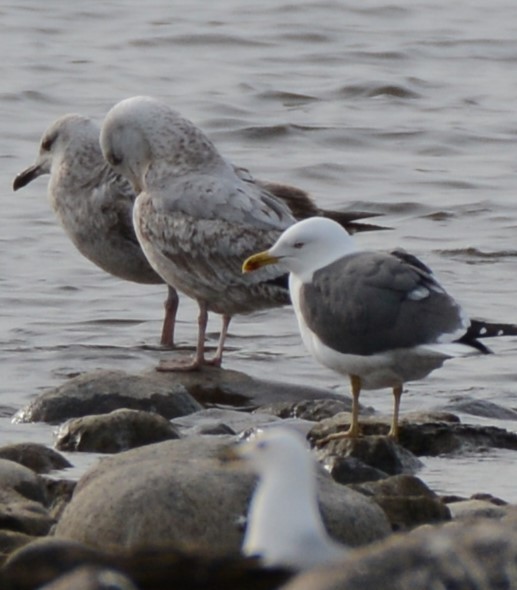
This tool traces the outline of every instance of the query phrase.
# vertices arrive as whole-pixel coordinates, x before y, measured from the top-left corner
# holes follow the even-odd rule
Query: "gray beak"
[[[31,182],[36,178],[48,172],[42,164],[35,164],[31,166],[18,174],[15,178],[13,182],[13,190],[16,191],[21,188],[25,186]]]

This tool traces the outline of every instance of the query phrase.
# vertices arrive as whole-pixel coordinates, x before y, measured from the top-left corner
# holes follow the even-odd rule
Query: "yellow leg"
[[[352,418],[350,428],[345,432],[339,432],[329,435],[318,441],[317,445],[322,445],[334,440],[337,440],[345,438],[357,438],[360,436],[359,421],[358,423],[359,415],[359,399],[361,388],[361,382],[360,377],[353,375],[350,376],[352,399]]]
[[[399,435],[399,430],[398,425],[400,402],[403,389],[401,385],[397,386],[393,387],[394,407],[391,427],[389,433],[388,431],[388,436],[397,440]]]
[[[352,398],[352,419],[350,427],[346,434],[349,438],[356,438],[360,435],[359,426],[359,399],[361,388],[361,382],[360,377],[351,374],[350,378]]]

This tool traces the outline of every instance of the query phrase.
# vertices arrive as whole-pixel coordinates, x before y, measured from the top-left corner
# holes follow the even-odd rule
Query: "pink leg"
[[[166,372],[179,371],[191,371],[198,370],[202,365],[207,364],[204,355],[206,330],[208,319],[208,313],[206,304],[202,301],[198,301],[199,308],[198,325],[198,338],[195,356],[187,362],[185,359],[178,359],[167,361],[162,361],[157,368],[158,371]]]
[[[222,358],[224,350],[224,346],[229,326],[232,316],[226,315],[222,315],[222,325],[217,348],[215,356],[211,359],[205,362],[213,366],[220,367],[222,363]]]
[[[174,337],[175,321],[179,302],[179,298],[176,290],[172,287],[168,285],[168,296],[164,303],[165,313],[162,329],[160,344],[165,347],[170,348],[174,348]]]

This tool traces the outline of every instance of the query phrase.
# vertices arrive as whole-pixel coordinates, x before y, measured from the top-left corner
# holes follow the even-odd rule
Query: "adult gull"
[[[163,280],[149,264],[137,240],[132,222],[132,209],[136,196],[129,182],[112,171],[103,158],[99,143],[99,128],[91,119],[77,114],[67,114],[54,121],[43,134],[36,163],[18,174],[13,183],[13,189],[17,191],[42,175],[49,174],[48,195],[51,206],[66,233],[80,253],[103,270],[116,277],[142,284],[164,284]],[[173,346],[175,318],[178,304],[178,296],[174,288],[169,287],[161,336],[161,344],[168,347]]]
[[[403,251],[380,253],[360,250],[350,235],[334,221],[321,218],[310,218],[299,222],[287,229],[270,249],[251,256],[243,263],[243,272],[250,273],[271,264],[282,265],[289,273],[289,288],[303,342],[314,357],[324,365],[350,378],[353,403],[350,429],[338,436],[358,437],[359,433],[359,396],[362,389],[393,388],[394,410],[389,436],[397,438],[400,401],[404,383],[423,378],[451,357],[490,352],[478,338],[505,335],[517,335],[517,326],[509,324],[495,324],[469,319],[460,306],[435,279],[430,269],[414,256]]]
[[[240,270],[242,260],[258,249],[270,246],[296,219],[285,200],[274,195],[268,188],[279,191],[278,187],[255,181],[245,169],[235,167],[222,156],[207,136],[191,122],[162,102],[149,97],[133,97],[118,103],[108,113],[102,126],[100,142],[103,154],[114,170],[129,179],[138,194],[135,204],[133,219],[138,239],[151,265],[166,282],[197,301],[199,308],[196,354],[192,360],[173,359],[160,365],[159,370],[193,370],[205,364],[220,366],[229,323],[233,315],[289,304],[287,282],[278,268],[267,268],[253,275],[243,276]],[[215,356],[211,359],[205,358],[205,337],[208,312],[222,314],[222,326]],[[298,205],[301,198],[293,198]]]
[[[305,569],[343,559],[347,554],[348,548],[329,537],[322,520],[317,499],[316,461],[299,433],[283,427],[272,427],[256,435],[253,439],[236,445],[233,451],[238,457],[247,461],[260,477],[249,506],[246,530],[241,552],[249,556],[259,556],[266,566],[285,566],[295,569]]]

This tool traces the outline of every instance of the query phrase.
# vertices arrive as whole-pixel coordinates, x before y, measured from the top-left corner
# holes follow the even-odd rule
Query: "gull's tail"
[[[472,346],[481,352],[487,354],[491,352],[483,343],[479,342],[480,339],[503,336],[517,336],[517,325],[513,324],[487,322],[480,320],[471,320],[470,325],[465,334],[457,341]]]

